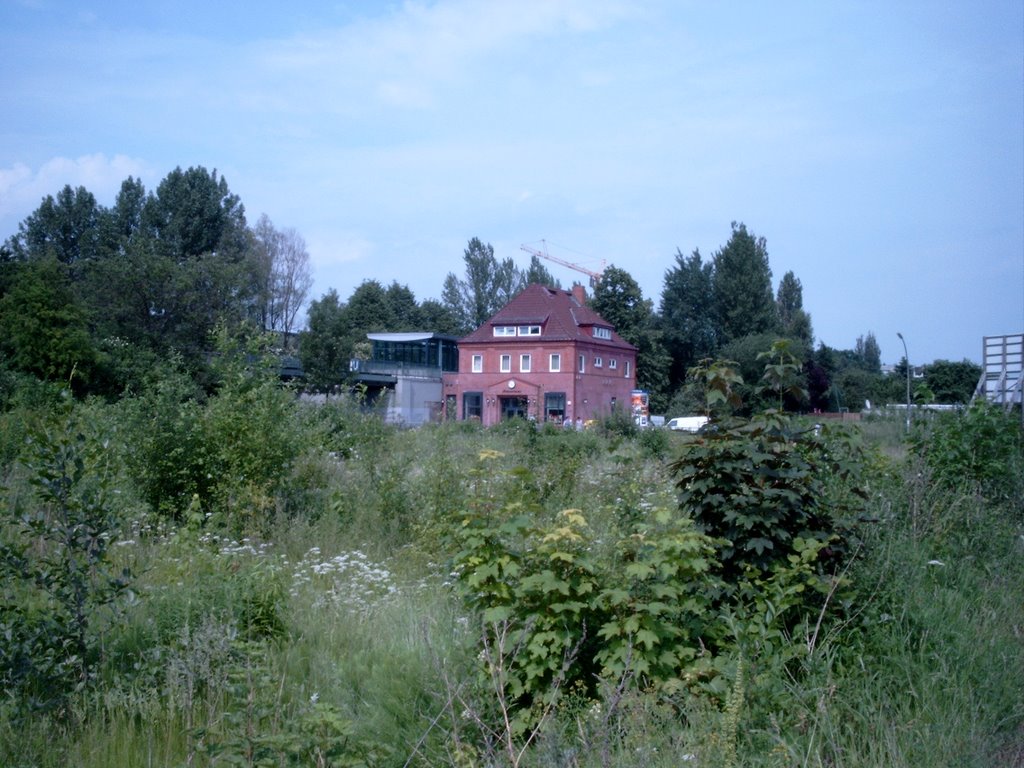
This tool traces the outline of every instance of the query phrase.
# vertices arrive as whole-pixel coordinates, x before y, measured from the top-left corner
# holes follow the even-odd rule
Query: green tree
[[[9,240],[9,246],[16,257],[22,259],[39,259],[51,256],[65,264],[72,265],[99,256],[101,243],[101,210],[94,196],[83,187],[73,189],[67,184],[55,197],[47,195],[37,209],[20,224],[18,234]]]
[[[670,385],[673,389],[682,384],[687,370],[699,360],[713,355],[718,345],[719,332],[713,294],[713,267],[711,262],[704,262],[698,249],[687,258],[677,249],[675,266],[666,272],[661,299],[660,313],[665,347],[671,358]]]
[[[776,301],[781,333],[786,337],[802,341],[807,348],[811,349],[813,342],[813,332],[810,315],[803,309],[802,286],[792,271],[788,271],[783,277],[779,285],[776,297]]]
[[[464,252],[465,277],[461,279],[451,272],[446,276],[442,294],[442,301],[459,319],[461,331],[467,333],[481,325],[520,292],[525,285],[523,276],[511,258],[498,261],[490,244],[484,244],[477,238],[472,238]]]
[[[533,254],[531,257],[530,263],[524,275],[524,284],[540,284],[552,288],[560,288],[561,286],[558,280],[554,278],[550,272],[537,255]]]
[[[925,383],[933,394],[935,402],[949,404],[966,404],[971,400],[982,373],[982,366],[965,359],[959,362],[953,362],[945,360],[937,360],[924,368]]]
[[[178,167],[163,179],[154,193],[147,198],[142,211],[142,224],[158,245],[161,253],[179,261],[204,255],[217,254],[225,257],[236,256],[248,249],[248,236],[243,205],[237,195],[231,193],[224,178],[201,167],[193,167],[184,172]]]
[[[775,331],[778,326],[778,317],[772,290],[772,277],[765,239],[748,232],[744,224],[732,223],[732,234],[728,243],[716,253],[713,260],[714,270],[713,294],[723,342],[728,342],[744,336]]]
[[[388,325],[384,330],[395,331],[412,331],[423,330],[422,319],[420,309],[413,292],[406,286],[394,281],[385,290],[386,313],[388,318]]]
[[[141,213],[142,235],[126,253],[124,262],[116,265],[127,283],[123,291],[129,302],[122,307],[131,317],[126,319],[129,329],[141,335],[137,340],[163,353],[178,349],[195,368],[201,368],[214,329],[219,322],[236,327],[256,315],[258,265],[240,198],[230,192],[225,179],[200,167],[172,171],[147,198]]]
[[[307,380],[307,384],[313,391],[328,393],[347,377],[350,349],[344,345],[349,337],[349,329],[344,306],[340,301],[336,291],[332,288],[327,294],[311,303],[307,318],[307,329],[300,334],[299,354]]]
[[[73,291],[68,266],[52,257],[38,260],[22,265],[13,284],[0,300],[0,349],[16,368],[50,381],[68,382],[74,370],[81,376],[76,386],[89,377],[98,360],[86,323],[86,314]]]
[[[462,330],[459,320],[454,314],[450,307],[435,299],[426,299],[420,305],[419,309],[421,320],[422,329],[444,334],[455,335],[460,335]]]
[[[637,348],[637,361],[636,372],[638,388],[648,391],[653,410],[662,411],[667,404],[666,380],[669,366],[669,358],[661,339],[660,324],[654,315],[651,300],[644,298],[637,281],[626,271],[613,265],[605,270],[589,302],[590,307],[611,324],[622,338]]]
[[[869,331],[866,336],[859,336],[856,341],[854,352],[859,363],[866,371],[876,374],[881,374],[881,352],[877,341],[873,333]]]
[[[105,223],[104,228],[108,243],[113,244],[114,250],[123,251],[125,245],[138,235],[142,227],[143,208],[146,200],[146,192],[141,180],[130,177],[123,181],[112,209],[104,212]]]
[[[858,412],[865,408],[868,401],[874,405],[890,402],[904,402],[903,383],[906,379],[900,378],[898,392],[894,395],[890,393],[886,385],[894,382],[894,377],[884,377],[870,373],[862,368],[855,366],[845,368],[835,376],[832,391],[832,401],[834,405],[829,410]]]
[[[763,384],[763,376],[765,372],[765,354],[776,348],[777,343],[783,342],[786,355],[786,363],[802,369],[806,360],[807,352],[800,340],[780,340],[776,333],[759,333],[742,337],[722,346],[719,355],[722,359],[734,361],[744,383],[738,387],[744,406],[744,412],[748,414],[763,408],[778,408],[778,397],[766,390]],[[789,399],[784,403],[786,410],[802,410],[807,404],[803,396],[795,398],[791,390]],[[802,377],[797,385],[800,389],[807,390],[806,378]],[[789,382],[786,389],[792,389],[793,382]]]

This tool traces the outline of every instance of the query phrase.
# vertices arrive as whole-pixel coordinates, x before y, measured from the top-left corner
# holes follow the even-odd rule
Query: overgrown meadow
[[[4,373],[0,425],[3,495],[0,625],[0,764],[7,766],[999,766],[1024,765],[1024,457],[1019,418],[984,406],[917,423],[908,437],[897,419],[824,427],[778,411],[734,418],[729,369],[710,365],[701,375],[714,426],[698,436],[635,429],[618,417],[580,433],[514,421],[490,430],[459,422],[399,431],[349,397],[308,404],[244,354],[219,360],[218,387],[201,393],[171,364],[156,370],[141,390],[115,401],[75,401],[60,390]],[[774,369],[780,403],[785,364]]]

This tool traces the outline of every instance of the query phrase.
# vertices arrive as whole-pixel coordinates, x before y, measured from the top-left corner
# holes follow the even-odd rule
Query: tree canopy
[[[465,275],[462,279],[449,272],[445,279],[441,298],[442,302],[458,320],[460,333],[467,333],[478,327],[520,292],[525,285],[524,276],[510,257],[498,261],[494,255],[493,246],[473,237],[464,252]]]
[[[661,298],[660,312],[666,350],[671,357],[670,377],[672,382],[677,385],[683,381],[687,370],[702,358],[712,355],[718,344],[719,328],[715,309],[713,288],[714,274],[712,262],[703,262],[698,249],[687,258],[677,249],[674,266],[666,272]]]
[[[75,345],[56,345],[56,335],[49,338],[55,349],[79,349],[78,372],[86,369],[86,350],[114,350],[120,356],[138,357],[180,355],[197,375],[206,367],[214,327],[267,329],[290,333],[298,321],[311,281],[304,241],[294,230],[277,230],[265,216],[252,230],[247,226],[243,204],[217,172],[195,167],[174,170],[149,194],[139,180],[130,177],[123,182],[112,207],[101,207],[88,189],[65,187],[55,196],[46,196],[3,246],[6,263],[1,290],[9,306],[20,305],[25,318],[46,314],[42,295],[32,289],[44,269],[53,279],[52,292],[67,308],[59,322],[53,316],[45,326],[66,340],[75,337]],[[9,356],[21,368],[52,377],[64,375],[64,366],[49,362],[29,367],[24,354]],[[3,330],[17,337],[27,326],[8,311]],[[132,386],[128,380],[107,382],[113,388]],[[114,365],[113,370],[128,372],[134,366]],[[63,268],[42,266],[49,259]]]
[[[648,391],[654,410],[664,409],[666,393],[666,380],[669,364],[669,359],[662,343],[660,325],[654,315],[652,300],[644,298],[639,285],[627,271],[612,265],[606,269],[595,287],[589,306],[613,326],[622,338],[637,348],[636,374],[638,388]]]

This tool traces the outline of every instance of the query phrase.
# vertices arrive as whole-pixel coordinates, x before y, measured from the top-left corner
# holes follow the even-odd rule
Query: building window
[[[610,359],[609,362],[609,368],[613,370],[617,369],[617,359]]]
[[[500,372],[506,373],[511,371],[511,354],[502,354],[500,357]]]
[[[463,419],[469,419],[473,418],[482,419],[482,414],[483,396],[482,392],[465,392],[463,395]]]
[[[595,338],[606,339],[611,340],[611,330],[608,328],[595,326],[593,329],[593,335]]]
[[[549,372],[560,372],[561,368],[561,357],[560,353],[551,353],[549,359]]]
[[[594,366],[595,368],[599,368],[603,367],[603,358],[597,355],[594,359]]]
[[[630,378],[630,361],[626,360],[624,364],[624,377],[626,378]]]
[[[520,357],[520,372],[527,373],[531,371],[532,358],[530,354],[522,354]]]
[[[513,326],[507,325],[499,326],[497,325],[493,327],[493,335],[496,337],[532,336],[541,336],[541,326],[539,325],[525,325]]]
[[[585,373],[585,355],[580,354],[578,358],[578,373]]]
[[[474,354],[472,357],[472,373],[479,373],[483,372],[483,355],[479,354]]]
[[[545,410],[544,411],[544,417],[546,421],[561,424],[565,418],[566,412],[566,396],[564,392],[547,392],[544,397]]]

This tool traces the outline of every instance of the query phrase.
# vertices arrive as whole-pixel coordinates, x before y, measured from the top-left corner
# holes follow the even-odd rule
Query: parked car
[[[677,417],[673,418],[666,423],[666,427],[670,430],[692,432],[697,432],[707,424],[709,420],[707,416],[686,416],[684,417]]]

